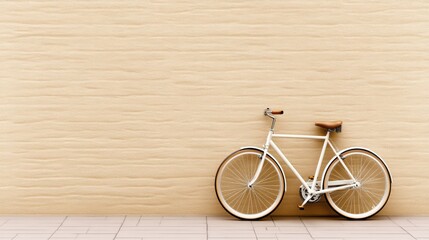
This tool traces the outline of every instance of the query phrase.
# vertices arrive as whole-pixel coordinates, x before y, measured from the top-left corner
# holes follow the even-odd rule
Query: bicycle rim
[[[280,168],[274,160],[267,156],[264,163],[261,174],[252,187],[249,187],[248,184],[253,177],[260,161],[261,151],[253,150],[240,150],[228,156],[221,165],[216,176],[215,186],[217,196],[221,204],[227,212],[236,217],[243,219],[249,219],[253,220],[265,217],[275,210],[282,200],[284,192],[284,180]]]
[[[360,183],[360,187],[337,191],[325,194],[327,200],[332,209],[342,216],[353,219],[363,219],[373,216],[381,210],[387,202],[390,195],[391,187],[391,180],[389,171],[382,161],[376,156],[369,152],[362,150],[352,150],[343,154],[343,161],[354,177]],[[350,180],[350,176],[337,158],[329,167],[324,178],[324,189],[328,188],[329,182],[341,180]]]

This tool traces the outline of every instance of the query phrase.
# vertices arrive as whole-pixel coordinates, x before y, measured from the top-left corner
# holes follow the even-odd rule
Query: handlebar
[[[264,113],[264,115],[270,117],[272,120],[271,131],[273,131],[276,121],[276,118],[272,115],[279,115],[284,114],[284,111],[282,110],[272,110],[269,108],[267,108]]]
[[[284,114],[284,111],[282,110],[272,110],[271,113],[275,115],[280,115]]]
[[[284,114],[284,111],[282,110],[272,110],[269,108],[267,108],[264,113],[264,115],[280,115]]]

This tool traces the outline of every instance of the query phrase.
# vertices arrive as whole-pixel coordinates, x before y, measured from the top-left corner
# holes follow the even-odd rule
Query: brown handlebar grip
[[[280,115],[284,113],[284,111],[282,110],[272,110],[271,113],[275,115]]]

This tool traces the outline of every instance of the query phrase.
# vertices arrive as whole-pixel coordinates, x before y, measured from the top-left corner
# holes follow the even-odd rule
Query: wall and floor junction
[[[130,1],[4,1],[0,2],[0,160],[0,213],[5,214],[137,214],[218,215],[226,214],[216,200],[213,184],[217,167],[228,154],[242,146],[263,144],[270,122],[262,113],[266,107],[285,110],[286,115],[279,117],[276,133],[325,134],[313,124],[317,120],[344,120],[343,132],[332,137],[340,148],[357,145],[369,147],[381,155],[390,166],[394,182],[390,201],[380,215],[400,215],[429,214],[427,203],[429,156],[429,1],[274,1]],[[309,140],[285,140],[279,145],[305,177],[313,174],[321,142]],[[319,215],[334,214],[324,200],[301,211],[297,209],[299,183],[287,169],[288,191],[275,215]]]

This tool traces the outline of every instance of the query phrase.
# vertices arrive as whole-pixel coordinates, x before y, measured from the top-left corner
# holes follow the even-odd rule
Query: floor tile
[[[290,239],[297,240],[312,240],[312,239],[311,235],[307,234],[290,234],[280,233],[282,234],[277,234],[277,239],[280,240],[292,240]]]
[[[0,234],[13,233],[50,233],[50,234],[54,233],[57,229],[57,227],[34,226],[32,226],[34,225],[26,225],[22,226],[5,226],[0,228]]]
[[[207,224],[209,227],[212,226],[225,226],[234,227],[245,226],[252,227],[252,223],[249,221],[243,221],[236,218],[228,217],[207,217]]]
[[[96,226],[94,227],[89,227],[87,233],[115,233],[115,234],[119,231],[120,227],[119,226],[115,226],[103,227]]]
[[[340,217],[300,217],[305,226],[309,227],[310,226],[324,226],[328,227],[330,226],[334,227],[343,226],[362,227],[366,226],[371,227],[378,226],[382,227],[386,227],[390,226],[393,227],[398,226],[390,218],[386,217],[377,217],[377,216],[372,218],[364,220],[351,220]]]
[[[429,217],[407,217],[407,220],[410,222],[415,226],[421,227],[425,227],[425,226],[429,227]]]
[[[255,227],[266,227],[270,226],[274,227],[275,225],[273,220],[271,219],[273,218],[264,218],[264,219],[256,221],[251,221],[252,226]]]
[[[160,226],[161,224],[162,218],[158,218],[160,219],[140,219],[138,223],[137,222],[137,226]]]
[[[87,233],[90,227],[86,226],[75,227],[61,226],[56,231],[56,233]]]
[[[121,226],[125,219],[125,216],[119,217],[84,217],[70,216],[72,217],[68,217],[63,223],[62,226],[91,226],[89,227],[96,226]]]
[[[123,226],[137,226],[141,218],[140,216],[126,216],[126,217],[123,223]]]
[[[16,233],[2,233],[0,230],[0,238],[13,238],[18,234]]]
[[[141,238],[144,240],[206,240],[208,236],[204,235],[157,235],[152,237],[147,237]],[[218,240],[220,240],[219,238]]]
[[[118,239],[129,238],[141,238],[145,240],[149,238],[153,239],[157,238],[158,239],[174,239],[172,238],[179,239],[184,239],[182,240],[189,239],[204,239],[207,237],[206,233],[201,234],[199,233],[191,234],[193,233],[173,233],[155,232],[151,232],[153,233],[148,233],[140,234],[140,236],[124,236],[118,235],[117,237]]]
[[[115,238],[115,240],[142,240],[142,238]]]
[[[56,232],[50,237],[53,238],[67,238],[71,239],[70,238],[74,239],[78,237],[79,233],[60,233]]]
[[[1,222],[6,221],[5,225],[12,226],[21,226],[31,224],[29,225],[36,226],[58,226],[63,222],[66,217],[64,216],[11,216],[7,217],[3,217]]]
[[[160,226],[206,226],[207,224],[207,222],[206,217],[192,217],[174,218],[165,217],[161,219]]]
[[[201,234],[206,235],[206,226],[202,227],[196,226],[198,227],[122,227],[118,233],[117,237],[122,237],[120,238],[129,237],[152,237],[157,234],[170,234],[175,235],[173,234],[181,235],[186,234],[190,235],[194,234],[195,235],[200,236]]]
[[[256,234],[252,231],[233,232],[225,232],[221,231],[223,232],[208,232],[208,237],[211,238],[250,238],[256,238]]]
[[[243,237],[245,238],[239,237],[208,237],[208,240],[257,240],[257,238],[255,237]]]
[[[408,226],[404,226],[403,229],[409,233],[411,235],[416,238],[429,238],[429,227],[421,227],[411,226],[413,227]]]
[[[343,238],[352,236],[355,237],[374,237],[378,235],[382,235],[391,237],[396,235],[394,234],[407,234],[401,227],[337,227],[322,227],[318,226],[316,227],[306,227],[311,235],[316,238],[328,237],[332,237],[336,238],[340,237]]]
[[[287,226],[289,227],[255,227],[254,229],[256,233],[263,232],[282,233],[303,233],[308,234],[308,232],[306,228],[304,227],[291,227]]]
[[[394,235],[379,235],[381,236],[374,235],[370,237],[349,237],[343,238],[341,239],[348,240],[369,240],[367,239],[376,240],[414,240],[416,239],[407,234],[396,234]]]
[[[23,240],[23,239],[30,240],[48,240],[51,236],[53,234],[29,234],[24,233],[20,234],[16,234],[18,235],[14,238],[12,239]]]
[[[242,221],[230,216],[171,216],[67,216],[49,216],[45,217],[37,216],[0,216],[0,240],[21,240],[26,239],[39,240],[43,239],[50,240],[94,240],[98,239],[113,240],[184,239],[188,240],[229,239],[239,239],[280,240],[284,239],[349,240],[367,239],[382,240],[392,239],[396,240],[403,239],[414,239],[429,240],[429,217],[416,217],[412,216],[398,217],[377,216],[370,219],[359,221],[353,221],[338,217],[268,217],[258,221]]]
[[[294,226],[300,226],[304,227],[304,225],[300,218],[298,217],[274,217],[272,218],[275,225],[276,226],[289,226],[293,227]]]
[[[115,238],[115,234],[78,234],[76,240],[113,240]]]

